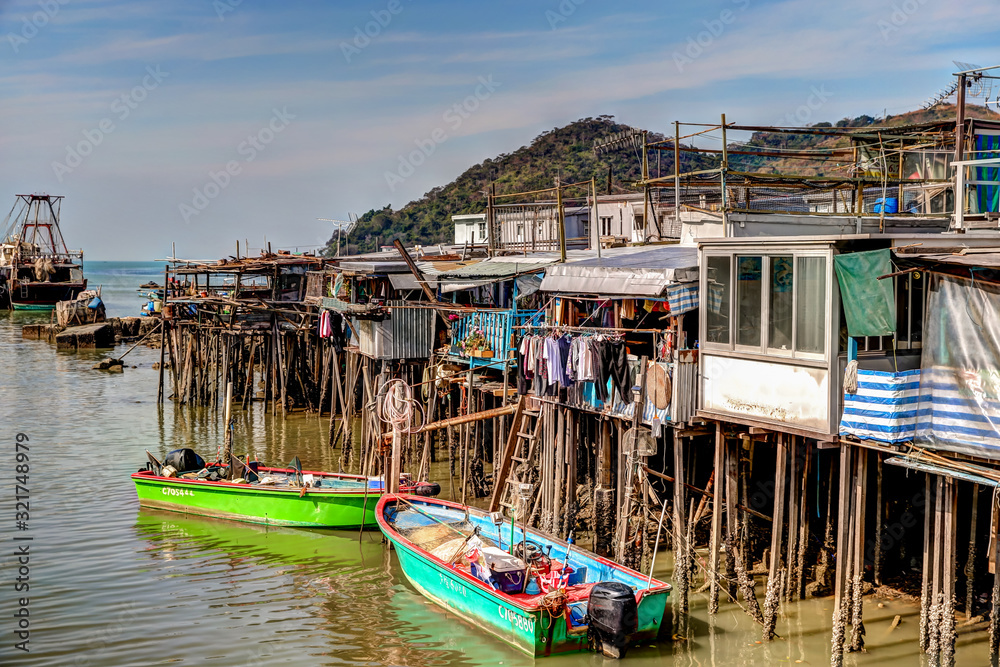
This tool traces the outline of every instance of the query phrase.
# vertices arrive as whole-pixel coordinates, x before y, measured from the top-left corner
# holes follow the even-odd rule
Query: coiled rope
[[[414,399],[411,387],[403,379],[395,378],[387,381],[381,390],[382,396],[381,401],[377,402],[378,416],[382,421],[390,425],[393,429],[402,433],[415,433],[418,429],[414,427],[414,415],[419,413],[421,426],[423,421],[423,409],[419,401]]]

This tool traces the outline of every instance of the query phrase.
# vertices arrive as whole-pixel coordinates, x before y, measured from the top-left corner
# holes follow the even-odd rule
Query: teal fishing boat
[[[376,508],[377,524],[396,551],[403,571],[414,587],[427,598],[533,657],[597,649],[610,657],[622,657],[629,645],[658,636],[671,586],[535,530],[525,530],[502,517],[443,500],[400,494],[383,495]]]

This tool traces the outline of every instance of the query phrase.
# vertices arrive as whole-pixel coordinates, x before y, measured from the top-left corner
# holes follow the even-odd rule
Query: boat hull
[[[552,617],[543,609],[518,604],[515,598],[501,594],[459,569],[449,566],[409,543],[384,522],[383,515],[384,504],[393,502],[394,497],[387,494],[376,512],[380,528],[395,550],[404,574],[413,586],[427,598],[508,644],[534,657],[589,650],[586,628],[571,630],[564,617]],[[659,634],[670,587],[654,581],[662,588],[644,592],[638,603],[638,626],[631,638],[632,643],[653,639]],[[529,539],[536,539],[538,535],[529,530]],[[454,505],[445,501],[429,501],[443,505]],[[591,556],[596,560],[611,564],[596,556]]]
[[[140,506],[260,524],[316,528],[344,529],[376,526],[374,511],[381,491],[328,491],[310,488],[300,498],[300,489],[279,489],[260,486],[145,476],[141,472],[132,475]]]
[[[9,303],[14,310],[35,311],[44,311],[53,310],[57,302],[75,299],[86,287],[86,281],[70,283],[49,283],[37,282],[22,284],[16,284],[9,292]]]
[[[562,618],[551,619],[545,611],[527,611],[505,603],[499,597],[472,585],[456,575],[455,569],[443,567],[406,548],[390,538],[390,542],[396,551],[402,569],[409,582],[425,597],[506,643],[536,657],[552,654],[583,651],[588,648],[586,632],[573,637],[567,636],[565,623]]]

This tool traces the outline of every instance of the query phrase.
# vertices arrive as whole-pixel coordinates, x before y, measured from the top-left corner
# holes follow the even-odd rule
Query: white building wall
[[[467,244],[471,245],[488,243],[488,233],[485,214],[452,215],[452,219],[454,226],[454,243],[457,245],[463,245]]]

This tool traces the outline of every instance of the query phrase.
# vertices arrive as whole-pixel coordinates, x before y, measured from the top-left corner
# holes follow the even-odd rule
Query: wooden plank
[[[447,427],[460,425],[498,417],[502,415],[514,414],[516,409],[516,405],[511,405],[453,417],[428,424],[415,432],[420,433],[447,428]]]
[[[488,511],[493,512],[498,511],[502,494],[505,487],[504,483],[509,477],[512,466],[512,459],[517,449],[525,401],[522,396],[514,407],[513,416],[504,450],[499,467],[494,474],[494,487],[490,502]]]

